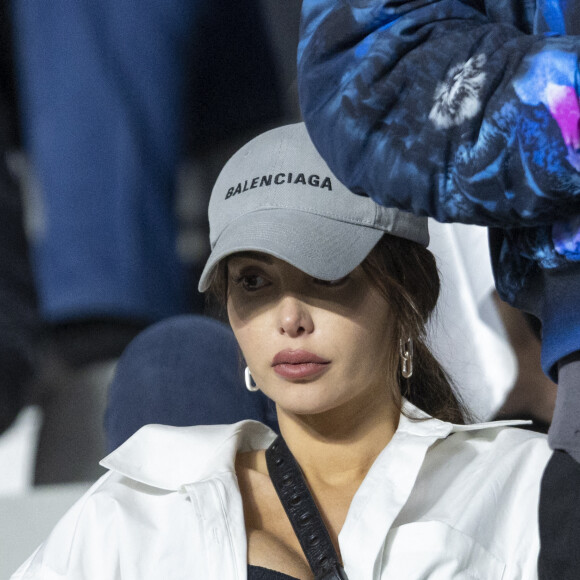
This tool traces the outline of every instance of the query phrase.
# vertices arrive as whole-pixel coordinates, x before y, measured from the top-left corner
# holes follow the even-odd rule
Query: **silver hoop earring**
[[[245,384],[248,391],[253,392],[259,391],[259,387],[253,382],[249,367],[246,366],[244,376],[245,380]]]
[[[413,342],[411,338],[408,338],[404,344],[401,338],[399,342],[399,346],[401,361],[401,373],[404,378],[408,379],[412,376],[413,372]]]

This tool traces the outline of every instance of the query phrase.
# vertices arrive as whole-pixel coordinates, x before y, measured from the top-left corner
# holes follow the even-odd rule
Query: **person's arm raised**
[[[300,102],[311,138],[336,175],[354,192],[368,195],[379,203],[433,216],[440,221],[457,221],[505,228],[546,224],[580,212],[580,109],[577,91],[579,74],[580,36],[532,35],[533,25],[538,29],[539,15],[532,12],[512,12],[511,3],[470,0],[408,1],[370,0],[304,0],[298,56]],[[580,9],[567,7],[578,14],[541,14],[553,29],[560,15],[561,28],[580,20]]]

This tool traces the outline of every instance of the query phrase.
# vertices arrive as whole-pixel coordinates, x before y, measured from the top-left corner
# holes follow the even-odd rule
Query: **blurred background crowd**
[[[80,1],[0,0],[0,480],[11,493],[0,499],[0,537],[13,536],[17,518],[30,528],[38,506],[33,497],[42,487],[94,481],[100,472],[97,461],[105,454],[103,415],[116,362],[131,340],[149,325],[180,313],[204,314],[204,301],[195,288],[207,251],[206,206],[214,179],[223,163],[243,142],[271,127],[300,120],[295,81],[300,2],[296,0],[254,2],[170,0],[159,3],[118,0]],[[533,418],[535,429],[547,431],[553,410],[554,387],[540,370],[538,329],[533,321],[494,298],[490,274],[488,282],[481,282],[472,297],[477,313],[499,338],[493,363],[479,362],[482,367],[498,366],[506,387],[485,408],[487,416]],[[30,481],[21,489],[10,488],[12,460],[2,459],[2,442],[12,437],[22,413],[36,408]],[[487,260],[486,243],[471,246],[481,249],[481,256],[459,259],[466,269]],[[469,303],[462,288],[474,287],[455,274],[450,291]],[[24,552],[15,565],[34,548],[20,537]],[[455,298],[447,298],[458,316]],[[72,501],[63,491],[63,503]]]
[[[158,5],[129,2],[2,2],[2,142],[0,301],[0,430],[8,428],[24,404],[39,404],[43,417],[36,460],[35,483],[92,479],[100,453],[98,442],[105,390],[114,363],[130,340],[150,323],[175,314],[203,311],[203,302],[196,290],[196,279],[207,250],[206,204],[216,172],[239,145],[267,128],[297,119],[294,54],[298,36],[299,2],[241,4],[229,1],[211,2],[189,1]]]

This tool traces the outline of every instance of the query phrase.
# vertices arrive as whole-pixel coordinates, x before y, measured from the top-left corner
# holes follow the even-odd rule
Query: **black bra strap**
[[[288,448],[282,436],[278,436],[266,452],[267,465],[270,477],[316,579],[317,580],[348,580],[314,500],[308,488],[298,464]]]

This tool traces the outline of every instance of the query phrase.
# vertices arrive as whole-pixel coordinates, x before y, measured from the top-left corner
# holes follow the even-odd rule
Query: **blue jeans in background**
[[[187,289],[184,283],[184,269],[176,254],[176,222],[173,210],[175,171],[182,141],[180,127],[183,107],[185,75],[194,20],[200,1],[170,0],[155,2],[100,0],[63,1],[13,0],[13,16],[20,91],[24,144],[30,156],[41,189],[40,226],[33,240],[33,255],[42,316],[48,321],[107,316],[121,318],[153,320],[185,311]]]

